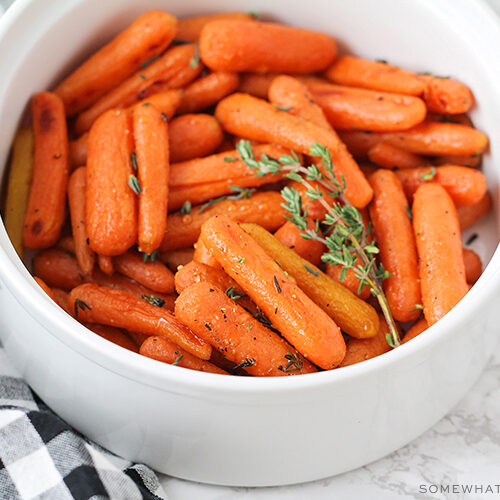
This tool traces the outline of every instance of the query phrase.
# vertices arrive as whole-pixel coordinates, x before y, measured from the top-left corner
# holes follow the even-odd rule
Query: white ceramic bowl
[[[18,0],[0,24],[0,114],[3,123],[0,138],[0,164],[3,170],[17,123],[32,94],[55,84],[75,63],[148,8],[164,8],[180,16],[210,11],[253,9],[291,24],[326,31],[338,37],[354,54],[384,59],[407,68],[456,76],[472,86],[479,103],[472,114],[477,126],[491,135],[491,152],[483,163],[495,201],[495,215],[476,229],[480,235],[475,247],[489,264],[482,277],[458,306],[425,334],[387,355],[340,370],[295,377],[259,379],[218,376],[172,367],[123,350],[90,333],[51,302],[36,285],[12,248],[4,229],[0,226],[0,335],[8,353],[36,392],[59,414],[88,437],[128,459],[143,461],[159,471],[191,480],[229,485],[276,485],[313,480],[359,467],[405,445],[444,416],[462,397],[478,377],[496,345],[500,281],[500,254],[494,252],[499,238],[497,192],[499,183],[500,139],[498,128],[500,108],[498,53],[500,33],[492,14],[482,3],[465,0],[423,0],[405,3],[398,0],[310,1],[294,0],[212,0],[209,7],[201,0]]]

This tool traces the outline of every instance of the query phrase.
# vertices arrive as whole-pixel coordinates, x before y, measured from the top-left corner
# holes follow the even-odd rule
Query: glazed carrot
[[[432,121],[437,121],[445,123],[454,123],[463,125],[475,128],[471,119],[468,115],[464,113],[460,114],[452,114],[442,113],[428,112],[427,118]]]
[[[137,230],[137,200],[130,183],[134,173],[131,165],[132,139],[130,117],[124,112],[111,110],[100,117],[90,131],[88,145],[87,180],[86,227],[91,249],[100,254],[109,256],[121,254],[136,242]]]
[[[220,126],[217,121],[213,116],[205,114],[187,114],[174,118],[169,124],[169,135],[171,163],[181,162],[208,155],[214,152],[221,143],[223,139],[223,133]]]
[[[169,139],[170,131],[159,110],[152,106],[137,106],[134,111],[133,118],[133,127],[139,184],[140,188],[138,211],[138,250],[149,255],[159,247],[166,228],[168,191],[168,182],[170,165],[169,154]]]
[[[67,253],[73,255],[71,256],[75,256],[75,245],[73,237],[68,235],[69,236],[63,236],[57,243],[56,247],[63,250]]]
[[[425,318],[421,318],[414,324],[412,326],[406,333],[402,341],[403,344],[414,338],[420,334],[424,331],[428,329],[428,324],[426,319]]]
[[[475,167],[479,166],[482,160],[482,154],[476,154],[472,155],[449,155],[436,157],[432,158],[432,163],[436,165],[459,165],[471,167]]]
[[[384,280],[383,285],[385,294],[393,317],[398,321],[404,322],[411,321],[417,318],[421,311],[415,310],[415,305],[421,303],[421,297],[416,246],[411,221],[409,217],[407,201],[402,187],[395,173],[389,170],[379,170],[368,179],[374,191],[374,197],[369,210],[376,238],[380,252],[379,257],[385,269],[390,272],[392,276]]]
[[[235,91],[239,83],[239,77],[237,73],[218,71],[202,77],[196,80],[185,88],[182,101],[178,110],[179,114],[198,112],[214,104],[227,95]]]
[[[221,267],[217,260],[213,257],[203,242],[201,238],[199,238],[194,245],[195,250],[193,257],[193,261],[204,264],[208,266],[216,268],[221,269]]]
[[[98,265],[101,271],[107,275],[110,276],[114,274],[114,267],[112,258],[110,256],[98,255],[97,257]]]
[[[68,298],[69,294],[65,291],[61,289],[57,288],[52,288],[53,300],[67,313],[72,316],[74,316],[74,311],[72,311],[69,307],[68,302]]]
[[[237,364],[245,363],[244,370],[253,376],[274,376],[295,375],[303,373],[312,373],[316,371],[313,365],[301,357],[299,353],[282,338],[272,331],[266,328],[241,307],[236,304],[223,292],[209,283],[201,282],[192,285],[183,291],[176,302],[175,313],[177,318],[192,329],[196,334],[222,353],[224,357]],[[295,361],[289,364],[289,357]]]
[[[183,41],[188,41],[195,42],[199,37],[202,30],[205,25],[212,21],[226,19],[246,21],[251,21],[255,18],[250,14],[243,12],[222,12],[224,13],[209,14],[185,18],[179,20],[178,29],[176,38]]]
[[[25,247],[34,249],[45,248],[54,244],[59,238],[65,215],[66,188],[68,176],[68,143],[65,114],[63,104],[59,97],[49,92],[40,92],[33,97],[31,108],[32,113],[34,136],[33,177],[24,220],[23,241]]]
[[[87,234],[85,225],[86,201],[86,171],[85,167],[80,167],[72,173],[68,185],[68,198],[75,249],[75,253],[79,266],[84,274],[90,274],[94,266],[95,260],[95,254],[90,248],[87,241]]]
[[[457,214],[459,219],[460,227],[462,231],[470,227],[487,214],[491,210],[492,202],[490,193],[486,192],[482,199],[478,202],[474,204],[463,206],[457,207]]]
[[[250,199],[220,201],[202,210],[203,206],[194,206],[189,214],[173,214],[168,216],[166,233],[160,249],[164,251],[193,245],[199,237],[202,224],[213,216],[225,214],[236,222],[257,222],[271,231],[278,229],[285,221],[284,216],[284,210],[281,206],[282,199],[279,193],[271,192],[255,193]]]
[[[33,277],[35,281],[46,294],[55,302],[55,298],[52,290],[40,277],[36,276]]]
[[[420,264],[420,274],[423,304],[425,317],[429,325],[433,324],[453,308],[468,291],[468,286],[466,280],[459,224],[454,203],[444,188],[438,184],[428,183],[419,187],[415,194],[413,206],[413,222]]]
[[[386,340],[386,336],[389,332],[387,324],[383,316],[380,314],[380,326],[377,334],[373,337],[367,339],[349,338],[346,344],[346,355],[340,366],[342,367],[352,365],[375,357],[390,351],[391,349]]]
[[[255,98],[249,95],[236,93],[219,102],[215,113],[223,128],[230,133],[263,142],[273,143],[304,154],[309,154],[311,146],[318,143],[326,147],[330,152],[334,169],[337,176],[343,175],[346,181],[345,196],[355,206],[361,208],[367,205],[371,198],[372,194],[371,188],[345,147],[333,131],[324,129],[315,124],[298,117],[277,109],[272,105],[260,99]]]
[[[230,151],[234,149],[233,141],[231,139],[229,135],[225,134],[224,133],[224,138],[222,142],[218,147],[215,152],[220,153]]]
[[[343,280],[341,278],[342,266],[327,264],[326,267],[326,274],[331,278],[337,282],[340,283],[354,294],[365,300],[369,298],[371,294],[368,286],[364,285],[360,288],[360,281],[353,269],[348,269]],[[358,256],[356,259],[355,266],[362,265],[362,260]]]
[[[420,156],[409,152],[386,143],[380,142],[368,150],[368,157],[371,162],[381,167],[389,169],[407,169],[425,166],[430,162]]]
[[[358,87],[376,90],[417,96],[422,94],[426,87],[425,83],[420,80],[415,73],[405,71],[397,67],[384,62],[374,61],[348,55],[344,55],[337,58],[324,74],[326,78],[337,84],[348,86]]]
[[[305,194],[308,189],[303,183],[296,181],[288,181],[287,186],[299,192],[302,199],[302,204],[304,209],[307,209],[307,214],[313,219],[323,219],[326,213],[326,209],[319,200],[313,200]],[[320,184],[315,181],[310,181],[311,186],[315,189],[320,188],[323,192],[322,199],[329,205],[333,204],[334,199],[326,193],[326,190],[322,189]]]
[[[178,269],[180,267],[184,266],[193,260],[194,254],[194,248],[190,247],[185,248],[167,251],[160,254],[160,258],[163,263],[165,263],[170,270],[175,273]]]
[[[189,44],[173,47],[155,61],[126,80],[106,94],[78,116],[74,126],[76,134],[81,134],[87,131],[98,117],[105,112],[113,108],[126,108],[159,92],[163,92],[167,90],[180,88],[187,84],[197,77],[202,70],[202,64],[189,64],[195,55],[195,44]]]
[[[4,219],[5,227],[11,241],[21,259],[23,255],[23,230],[25,213],[28,201],[32,177],[33,161],[33,131],[30,126],[29,128],[21,128],[16,134],[14,140],[9,172],[5,205]]]
[[[177,19],[173,16],[160,10],[147,12],[137,18],[133,23],[110,42],[94,54],[58,85],[54,92],[63,100],[68,115],[72,115],[91,105],[100,97],[135,72],[147,61],[161,53],[166,48],[173,38],[177,30]]]
[[[464,248],[463,251],[464,264],[467,283],[474,284],[478,280],[482,273],[482,263],[480,258],[477,253],[470,249]]]
[[[116,270],[143,285],[155,291],[168,294],[174,291],[174,276],[170,270],[162,263],[158,260],[154,261],[144,261],[143,256],[134,251],[129,251],[113,258]]]
[[[279,73],[240,73],[240,83],[238,87],[238,92],[248,94],[263,99],[267,99],[270,86],[275,78],[281,74]]]
[[[332,279],[315,266],[307,261],[285,246],[272,235],[256,224],[242,224],[241,226],[265,251],[271,258],[277,260],[285,271],[294,279],[302,290],[339,325],[341,329],[350,335],[361,338],[367,338],[376,335],[378,328],[378,317],[374,309],[368,304],[357,297],[345,287]]]
[[[213,70],[269,72],[284,72],[307,73],[319,71],[326,68],[332,61],[336,54],[337,48],[335,40],[326,34],[274,23],[223,20],[209,22],[203,29],[200,35],[200,51],[203,62]]]
[[[75,140],[69,141],[69,164],[72,169],[85,165],[87,160],[88,133],[84,133],[79,137]]]
[[[254,239],[227,216],[221,215],[208,220],[202,227],[201,238],[207,247],[227,272],[262,310],[278,330],[303,356],[324,369],[332,369],[341,362],[345,354],[345,344],[340,329],[330,317],[305,294],[275,261]]]
[[[86,323],[85,326],[90,330],[101,337],[117,345],[133,352],[139,353],[139,349],[132,339],[122,330],[118,328],[112,326],[102,325],[94,323]]]
[[[116,327],[151,335],[158,335],[167,338],[195,356],[204,359],[210,359],[211,346],[194,335],[188,328],[183,325],[171,314],[163,308],[156,307],[126,292],[103,287],[88,283],[80,285],[72,290],[69,297],[69,304],[77,313],[78,321],[97,323]]]
[[[56,287],[65,290],[69,290],[82,283],[84,278],[81,270],[78,265],[76,259],[64,251],[56,248],[52,248],[42,251],[35,256],[33,260],[33,273],[38,276],[51,287]]]
[[[214,373],[228,375],[228,373],[210,362],[202,360],[190,354],[165,338],[159,337],[150,337],[144,341],[140,347],[139,353],[144,356],[169,364],[174,364],[181,367],[208,373]]]
[[[418,187],[425,183],[430,182],[437,183],[444,187],[453,200],[458,205],[470,205],[478,202],[484,197],[487,187],[486,179],[483,173],[477,170],[466,167],[458,166],[442,166],[440,167],[423,167],[398,171],[397,175],[404,189],[406,196],[411,200]]]
[[[473,104],[474,100],[471,90],[465,85],[458,81],[448,77],[444,78],[431,75],[419,75],[419,79],[426,84],[423,97],[429,111],[439,113],[455,114],[466,113]]]

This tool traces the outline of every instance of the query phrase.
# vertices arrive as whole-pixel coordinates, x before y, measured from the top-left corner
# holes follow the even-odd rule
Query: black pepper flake
[[[468,239],[467,238],[466,245],[470,245],[477,239],[479,235],[477,233],[473,233]]]
[[[213,331],[209,324],[205,322],[204,326],[210,331]]]
[[[276,276],[273,276],[273,282],[277,292],[280,293],[282,293],[282,290],[279,284],[278,280]]]

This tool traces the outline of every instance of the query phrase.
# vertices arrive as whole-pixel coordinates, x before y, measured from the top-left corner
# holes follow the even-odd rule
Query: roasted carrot
[[[185,248],[167,251],[160,254],[160,258],[163,263],[165,263],[170,270],[175,273],[179,268],[187,264],[193,260],[194,254],[194,248],[190,247]]]
[[[91,249],[99,254],[111,256],[121,254],[136,242],[137,232],[137,203],[136,196],[131,186],[137,189],[136,184],[132,182],[135,178],[131,163],[132,139],[130,117],[124,112],[111,110],[100,117],[90,131],[88,145],[86,219],[86,227]]]
[[[211,346],[194,335],[188,328],[183,325],[171,314],[163,308],[156,307],[133,295],[123,291],[102,287],[89,283],[78,286],[71,291],[69,297],[70,306],[75,310],[75,315],[79,321],[97,323],[116,327],[151,335],[157,335],[165,337],[200,359],[210,359]]]
[[[63,100],[68,115],[72,115],[91,105],[100,97],[135,72],[147,61],[161,53],[173,39],[177,30],[177,21],[175,17],[163,11],[156,10],[144,13],[136,19],[133,23],[110,42],[94,54],[58,85],[54,92]]]
[[[179,20],[178,29],[176,38],[182,41],[189,41],[193,42],[197,41],[204,26],[208,23],[216,20],[225,19],[248,21],[254,20],[253,15],[243,12],[225,12],[223,13],[209,14],[185,18]]]
[[[302,201],[302,205],[305,210],[307,210],[307,214],[313,219],[323,219],[326,213],[326,209],[320,200],[314,200],[307,196],[306,193],[308,189],[302,182],[294,181],[288,181],[287,186],[295,190],[300,194]],[[333,204],[334,199],[326,193],[326,190],[322,188],[320,184],[315,181],[309,181],[312,187],[317,190],[318,188],[323,192],[322,199],[329,205]]]
[[[203,242],[227,272],[262,310],[278,330],[301,354],[312,362],[325,369],[332,369],[341,362],[345,354],[345,344],[340,329],[330,317],[306,295],[265,250],[247,233],[228,217],[221,215],[210,219],[203,225],[201,235]]]
[[[196,80],[185,88],[182,100],[177,112],[180,114],[197,112],[203,110],[216,103],[222,98],[236,90],[239,83],[239,77],[237,73],[220,71],[211,73]]]
[[[256,224],[242,224],[241,226],[265,251],[272,258],[279,262],[281,266],[297,283],[300,288],[339,325],[341,329],[350,335],[361,338],[373,337],[378,332],[378,317],[374,309],[368,304],[356,296],[346,288],[326,275],[318,268],[301,257],[285,246],[271,234]]]
[[[168,216],[166,233],[160,249],[164,251],[193,245],[199,237],[202,224],[213,216],[223,214],[238,222],[257,222],[271,231],[278,229],[285,221],[284,216],[284,210],[281,206],[282,199],[279,193],[271,192],[255,193],[250,199],[230,200],[223,200],[204,209],[204,205],[193,207],[189,214],[173,214]]]
[[[465,85],[458,81],[448,77],[445,78],[432,75],[419,75],[419,79],[425,83],[425,89],[423,95],[426,104],[429,111],[439,113],[455,114],[466,113],[473,104],[474,100],[471,90]]]
[[[139,353],[142,355],[165,363],[203,372],[227,375],[228,373],[215,365],[209,361],[202,360],[190,354],[165,338],[159,337],[149,337],[141,344]]]
[[[219,20],[208,23],[203,29],[200,35],[200,52],[203,62],[213,70],[238,71],[307,73],[319,71],[326,68],[334,59],[337,49],[335,40],[326,34],[273,23],[255,22],[228,20]]]
[[[444,187],[453,200],[458,206],[463,205],[469,205],[477,203],[484,197],[487,187],[486,179],[483,173],[477,170],[468,167],[456,166],[442,166],[440,167],[424,167],[402,170],[396,173],[404,189],[406,195],[411,201],[418,187],[428,182],[437,183]]]
[[[478,280],[482,273],[482,263],[480,258],[478,254],[471,249],[464,248],[463,251],[464,264],[467,283],[474,284]]]
[[[102,325],[94,323],[86,323],[85,326],[90,330],[101,337],[121,347],[134,352],[138,353],[139,349],[135,343],[122,329],[116,328],[112,326]]]
[[[52,290],[40,277],[36,276],[34,276],[34,280],[47,295],[54,301],[55,301],[55,297]]]
[[[424,331],[428,329],[428,324],[426,318],[422,318],[412,325],[412,326],[406,333],[401,343],[405,343],[414,338],[420,334]]]
[[[168,182],[170,165],[169,154],[169,141],[170,131],[159,110],[152,106],[145,107],[140,105],[135,108],[133,116],[133,128],[138,177],[140,187],[138,211],[138,247],[141,252],[150,254],[158,248],[161,242],[166,228],[168,192]]]
[[[393,317],[398,321],[404,322],[411,321],[417,318],[420,312],[415,309],[415,305],[421,303],[421,297],[416,246],[406,198],[403,189],[396,175],[389,170],[379,170],[368,179],[374,191],[374,197],[369,209],[377,243],[380,251],[379,255],[384,268],[392,275],[383,282],[384,291]]]
[[[420,273],[422,296],[425,317],[429,325],[433,324],[453,308],[469,290],[466,279],[459,224],[454,203],[444,188],[438,184],[428,183],[419,187],[415,194],[413,206],[413,222],[420,264]]]
[[[240,82],[238,88],[238,92],[248,94],[263,99],[267,99],[268,97],[269,89],[273,81],[281,73],[249,73],[240,73]]]
[[[422,94],[426,87],[425,83],[420,80],[415,73],[403,70],[397,67],[384,62],[374,61],[348,55],[344,55],[337,58],[324,74],[326,78],[337,84],[403,94],[418,96]]]
[[[109,276],[112,276],[114,273],[114,266],[112,258],[111,256],[98,255],[97,258],[99,269],[104,273]]]
[[[254,376],[276,376],[291,375],[316,372],[314,366],[306,360],[281,337],[261,324],[246,311],[235,303],[219,289],[206,282],[200,282],[190,286],[183,291],[176,302],[175,313],[177,318],[192,329],[196,334],[222,353],[224,357],[237,364],[242,364],[245,371]]]
[[[481,164],[482,158],[482,154],[476,154],[472,155],[452,155],[440,156],[431,158],[432,163],[435,165],[459,165],[471,167],[477,167]]]
[[[214,152],[221,143],[223,139],[223,133],[220,126],[217,121],[213,116],[206,114],[187,114],[174,118],[169,124],[170,157],[172,163],[182,162],[205,156]]]
[[[90,248],[88,242],[85,222],[86,206],[86,171],[85,167],[80,167],[72,173],[68,185],[68,198],[75,249],[75,253],[79,266],[84,274],[89,275],[94,267],[95,259],[95,254]]]
[[[113,108],[126,108],[153,95],[158,92],[163,92],[167,90],[181,88],[196,78],[202,70],[202,64],[189,64],[194,59],[196,50],[194,44],[188,44],[173,47],[155,61],[126,80],[103,96],[89,108],[79,114],[74,126],[76,134],[81,134],[87,131],[98,117],[105,112]]]
[[[40,278],[51,287],[56,287],[65,290],[69,290],[77,286],[83,282],[84,277],[81,270],[78,265],[76,259],[64,251],[56,248],[51,248],[42,251],[35,256],[33,260],[33,273]]]
[[[69,307],[68,302],[68,296],[69,294],[65,291],[61,289],[57,288],[52,288],[53,300],[67,313],[71,316],[75,315],[74,314],[74,310],[73,312]]]
[[[342,266],[337,265],[327,264],[326,267],[326,274],[331,278],[337,282],[340,283],[354,294],[365,300],[369,298],[371,294],[368,285],[363,285],[360,290],[360,281],[358,277],[356,277],[356,272],[352,269],[348,269],[343,280],[342,279]],[[358,256],[356,259],[355,266],[362,265],[362,260]]]
[[[373,163],[381,167],[391,169],[405,169],[421,167],[428,165],[429,161],[422,157],[413,153],[404,150],[386,143],[380,142],[368,150],[368,159]]]
[[[75,256],[75,245],[74,240],[72,236],[66,235],[68,236],[63,236],[57,243],[56,247],[60,249],[73,256]]]
[[[40,92],[33,97],[31,108],[33,121],[34,141],[33,176],[24,221],[23,238],[24,246],[33,249],[45,248],[55,244],[59,238],[65,215],[66,190],[68,177],[68,141],[65,116],[63,103],[59,97],[49,92]]]
[[[460,227],[462,231],[470,227],[487,214],[491,210],[492,202],[491,196],[489,192],[486,192],[482,199],[478,202],[474,204],[463,206],[457,207],[457,214],[459,219]]]
[[[194,250],[193,261],[201,263],[213,267],[220,269],[221,267],[217,260],[213,257],[203,242],[201,238],[199,238],[194,245],[195,251]]]
[[[79,137],[75,140],[69,141],[69,164],[71,169],[86,165],[87,157],[88,133],[84,133]]]

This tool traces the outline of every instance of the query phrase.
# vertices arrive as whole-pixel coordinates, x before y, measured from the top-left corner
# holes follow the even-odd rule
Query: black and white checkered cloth
[[[165,499],[166,497],[154,472],[146,466],[125,461],[86,439],[55,414],[34,395],[28,386],[13,369],[0,343],[0,500],[35,499],[60,500],[108,499],[117,500]]]

